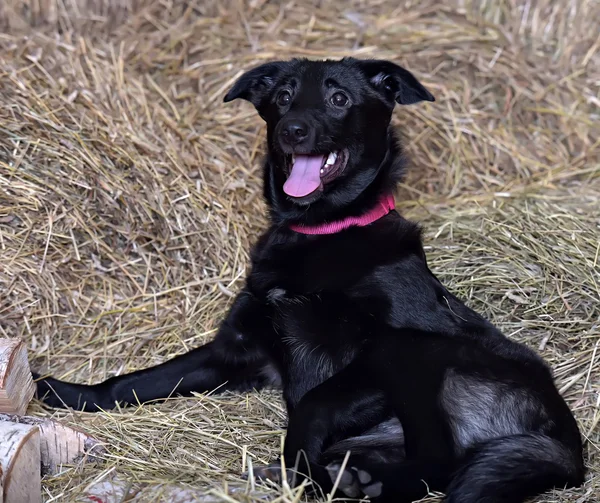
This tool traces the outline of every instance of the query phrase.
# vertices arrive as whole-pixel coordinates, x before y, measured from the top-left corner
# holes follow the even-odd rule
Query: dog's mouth
[[[289,196],[296,198],[304,198],[313,194],[313,193],[322,191],[324,184],[329,183],[340,175],[344,170],[347,164],[349,156],[348,151],[345,149],[336,152],[332,152],[328,154],[313,154],[305,155],[296,154],[288,155],[286,161],[289,174],[287,179],[283,187],[284,192]]]

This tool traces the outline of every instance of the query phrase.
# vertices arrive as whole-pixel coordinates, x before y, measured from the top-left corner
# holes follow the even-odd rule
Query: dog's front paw
[[[374,480],[370,473],[360,468],[346,466],[340,474],[341,466],[338,462],[329,464],[326,468],[333,484],[338,483],[338,489],[349,498],[358,498],[367,496],[371,498],[375,498],[381,495],[382,491],[382,482]]]
[[[36,388],[35,397],[47,406],[61,409],[68,408],[72,403],[65,402],[57,393],[57,389],[60,389],[63,383],[51,377],[43,377],[39,374],[33,371],[32,373]],[[87,407],[82,410],[92,411],[96,411],[96,407]],[[78,409],[80,407],[74,407]]]
[[[266,465],[260,465],[253,468],[252,472],[256,480],[268,480],[280,485],[284,479],[284,475],[281,463],[278,462]],[[293,471],[289,469],[285,469],[285,477],[288,482],[293,481]],[[245,476],[250,477],[248,472]]]
[[[60,408],[64,408],[64,404],[56,394],[51,383],[52,378],[43,378],[38,372],[32,372],[32,376],[35,382],[36,390],[35,397],[50,407]]]

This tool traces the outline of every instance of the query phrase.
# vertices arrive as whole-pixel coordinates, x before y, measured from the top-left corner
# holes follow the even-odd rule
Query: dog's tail
[[[542,493],[553,488],[577,487],[583,483],[585,472],[581,451],[580,436],[571,448],[558,440],[542,434],[533,433],[498,438],[481,444],[470,453],[453,478],[447,490],[446,503],[520,503],[528,498]]]

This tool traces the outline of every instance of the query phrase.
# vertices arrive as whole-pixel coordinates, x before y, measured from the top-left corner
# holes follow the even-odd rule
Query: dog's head
[[[300,59],[267,63],[253,69],[242,75],[223,99],[227,102],[239,98],[250,101],[267,124],[268,153],[265,176],[265,193],[267,200],[277,212],[289,218],[320,220],[349,205],[374,183],[385,166],[392,163],[397,147],[388,129],[395,104],[407,105],[423,101],[434,101],[433,95],[409,72],[390,61],[346,59],[339,61],[311,61]]]

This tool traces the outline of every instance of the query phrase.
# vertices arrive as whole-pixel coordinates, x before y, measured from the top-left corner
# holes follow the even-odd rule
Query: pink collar
[[[363,227],[372,223],[386,215],[391,211],[395,209],[395,201],[392,193],[384,194],[380,197],[376,206],[361,216],[353,217],[348,217],[342,220],[310,226],[290,224],[290,229],[296,232],[309,235],[318,235],[333,234],[341,231],[353,226]]]

